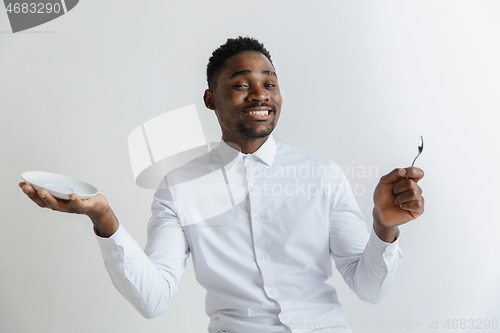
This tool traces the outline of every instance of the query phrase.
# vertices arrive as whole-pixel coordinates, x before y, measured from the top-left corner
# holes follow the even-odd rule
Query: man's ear
[[[214,94],[212,90],[208,89],[206,89],[203,97],[204,101],[206,107],[211,110],[215,110],[215,103]]]

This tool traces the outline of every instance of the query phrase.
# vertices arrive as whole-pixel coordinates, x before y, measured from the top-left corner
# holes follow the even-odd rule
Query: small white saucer
[[[82,199],[86,199],[98,194],[98,189],[95,187],[83,181],[67,176],[54,173],[39,171],[28,171],[21,174],[21,176],[24,180],[26,184],[31,184],[37,191],[42,188],[47,189],[51,195],[60,199],[69,200],[69,194],[75,193]]]

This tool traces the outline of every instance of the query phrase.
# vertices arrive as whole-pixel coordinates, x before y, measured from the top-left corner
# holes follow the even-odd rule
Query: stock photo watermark
[[[65,14],[74,8],[78,4],[79,0],[63,0],[41,1],[28,1],[4,0],[5,7],[11,26],[12,32],[15,33],[29,29],[43,24],[53,20]]]
[[[261,186],[258,187],[253,194],[258,195],[263,194],[267,196],[271,195],[278,196],[282,195],[287,196],[293,196],[300,195],[304,196],[308,199],[322,193],[329,195],[353,194],[357,196],[362,196],[367,193],[367,189],[364,180],[371,178],[379,179],[379,170],[377,166],[373,166],[355,165],[354,160],[351,165],[345,167],[337,166],[316,165],[315,161],[306,161],[304,165],[298,167],[294,166],[280,166],[273,168],[262,170],[258,168],[252,168],[249,173],[251,177],[261,182]],[[349,182],[345,183],[332,184],[329,180],[336,179],[340,179],[344,174]]]
[[[478,330],[499,329],[499,324],[498,319],[473,318],[465,319],[463,318],[459,319],[449,318],[447,319],[429,319],[426,321],[375,321],[364,319],[357,319],[346,322],[335,322],[326,318],[319,322],[301,321],[293,319],[289,322],[292,329],[324,329],[328,328],[339,329],[343,329],[350,328],[355,330],[358,329],[381,330],[410,331],[440,331],[459,331],[466,332],[470,330]]]
[[[343,166],[338,166],[344,174],[350,181],[350,185],[354,194],[357,196],[362,196],[368,193],[371,195],[374,189],[372,189],[369,192],[364,183],[366,179],[373,179],[378,180],[380,177],[379,170],[378,166],[374,165],[364,166],[366,165],[356,165],[355,161],[351,161],[351,165]]]

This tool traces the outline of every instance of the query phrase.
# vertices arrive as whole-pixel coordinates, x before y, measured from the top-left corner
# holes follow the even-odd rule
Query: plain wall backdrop
[[[260,39],[270,51],[278,73],[284,103],[279,123],[274,133],[276,139],[329,157],[343,167],[357,194],[358,202],[371,229],[372,194],[379,177],[397,167],[409,166],[416,154],[419,134],[424,136],[426,148],[415,164],[427,173],[421,184],[427,204],[424,216],[401,227],[400,244],[405,258],[389,295],[377,306],[361,302],[348,288],[336,270],[329,282],[335,286],[355,332],[425,332],[436,320],[443,331],[446,320],[472,320],[476,327],[481,320],[500,320],[500,240],[498,161],[500,90],[500,2],[480,0],[376,1],[233,1],[110,1],[82,0],[69,14],[22,33],[12,34],[5,9],[0,7],[0,149],[1,153],[0,196],[0,332],[206,332],[209,319],[204,312],[205,291],[196,283],[190,258],[177,293],[168,309],[156,319],[146,320],[113,288],[102,261],[89,218],[37,208],[17,187],[22,172],[30,170],[50,171],[76,177],[95,185],[108,199],[118,218],[143,248],[146,242],[146,227],[154,191],[136,187],[128,157],[127,139],[130,132],[145,121],[168,111],[195,103],[208,141],[220,141],[220,130],[213,112],[205,108],[201,97],[206,86],[205,69],[210,53],[228,38],[247,35]]]

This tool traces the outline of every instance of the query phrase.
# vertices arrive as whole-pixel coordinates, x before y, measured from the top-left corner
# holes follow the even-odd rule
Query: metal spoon
[[[424,137],[420,136],[418,148],[418,154],[413,161],[412,165],[411,166],[413,167],[416,160],[420,155],[422,153],[424,146],[423,138]]]

